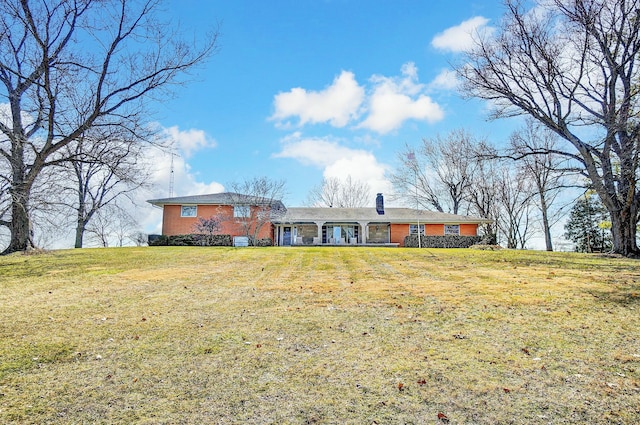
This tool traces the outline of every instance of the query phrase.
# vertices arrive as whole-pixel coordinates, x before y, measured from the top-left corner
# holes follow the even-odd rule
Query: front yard
[[[157,247],[63,251],[0,257],[0,423],[69,424],[85,423],[294,424],[327,423],[380,424],[459,424],[640,423],[640,263],[633,260],[562,253],[384,248],[221,248]]]

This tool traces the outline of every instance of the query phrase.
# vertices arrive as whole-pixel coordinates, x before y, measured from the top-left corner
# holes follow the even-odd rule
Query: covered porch
[[[331,246],[352,245],[391,245],[391,239],[390,222],[371,222],[367,221],[347,222],[315,221],[314,222],[280,223],[274,225],[274,243],[279,246],[320,246],[327,245]]]

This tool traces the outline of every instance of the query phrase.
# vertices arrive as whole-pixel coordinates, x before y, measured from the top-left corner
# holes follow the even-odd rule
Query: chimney
[[[378,193],[376,199],[376,210],[379,215],[384,215],[384,202],[382,193]]]

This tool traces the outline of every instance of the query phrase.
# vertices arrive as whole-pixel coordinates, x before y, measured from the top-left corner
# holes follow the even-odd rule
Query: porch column
[[[316,224],[317,228],[317,232],[318,244],[322,244],[322,228],[325,223],[324,221],[315,221],[314,223]]]
[[[369,231],[368,226],[369,222],[359,221],[358,223],[361,229],[361,239],[362,239],[361,243],[363,244],[367,243],[367,242],[369,235]]]

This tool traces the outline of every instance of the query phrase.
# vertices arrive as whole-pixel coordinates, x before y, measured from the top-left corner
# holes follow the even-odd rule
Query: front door
[[[335,242],[335,244],[340,244],[341,242],[341,227],[339,226],[334,226],[333,229],[333,235]]]
[[[284,227],[283,236],[283,245],[286,246],[290,246],[291,244],[291,227]]]

